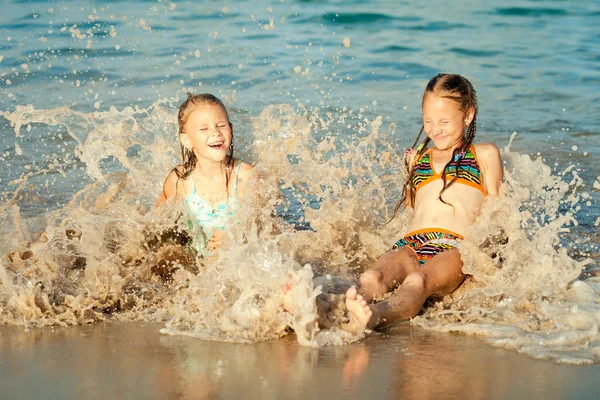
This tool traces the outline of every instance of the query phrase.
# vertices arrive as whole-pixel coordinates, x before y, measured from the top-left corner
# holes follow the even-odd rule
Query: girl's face
[[[185,147],[193,151],[199,161],[204,160],[221,163],[227,157],[227,150],[231,144],[233,132],[231,123],[229,121],[226,111],[219,104],[198,104],[190,114],[187,121],[183,127],[183,131],[180,135],[180,141]]]
[[[422,106],[424,130],[428,136],[439,150],[451,150],[460,144],[463,140],[465,129],[472,121],[474,114],[474,110],[470,109],[466,113],[461,110],[455,101],[439,96],[434,93],[427,93],[424,98]]]

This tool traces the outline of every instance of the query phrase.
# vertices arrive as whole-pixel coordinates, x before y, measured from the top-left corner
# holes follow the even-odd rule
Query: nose
[[[431,129],[431,133],[433,134],[437,134],[442,132],[443,128],[442,129],[442,124],[437,123],[433,123]]]
[[[211,136],[223,136],[222,131],[221,133],[221,128],[217,127],[219,126],[214,126],[211,130]]]

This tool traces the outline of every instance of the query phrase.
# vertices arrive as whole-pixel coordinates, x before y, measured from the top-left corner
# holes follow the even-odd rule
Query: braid
[[[463,169],[461,165],[461,162],[464,158],[466,152],[473,142],[476,132],[476,119],[477,109],[475,109],[473,119],[469,125],[464,139],[461,145],[454,150],[451,159],[445,166],[441,176],[443,183],[443,187],[439,194],[438,198],[442,203],[447,204],[442,198],[442,193],[458,179]],[[452,180],[449,182],[446,181],[446,173],[453,164],[455,165],[456,173]]]
[[[415,147],[419,140],[422,135],[422,134],[424,130],[424,125],[422,125],[419,132],[417,137],[414,142],[412,146],[412,148],[416,148]]]
[[[426,151],[431,140],[429,137],[426,137],[421,145],[417,149],[417,151],[413,160],[413,166],[409,165],[408,157],[411,150],[415,149],[418,142],[421,137],[424,130],[424,126],[422,126],[411,148],[407,152],[404,161],[408,176],[403,186],[401,198],[396,204],[391,218],[388,223],[393,219],[404,202],[410,197],[412,203],[414,203],[415,195],[415,189],[412,182],[414,174],[414,161],[419,160],[423,153]]]

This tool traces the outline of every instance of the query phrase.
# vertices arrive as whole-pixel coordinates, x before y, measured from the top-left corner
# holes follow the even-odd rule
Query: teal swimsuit
[[[241,164],[241,159],[236,169],[233,187],[233,194],[229,196],[227,201],[213,207],[198,194],[195,187],[193,179],[191,179],[193,190],[191,194],[185,198],[184,202],[188,211],[190,220],[188,222],[193,234],[195,244],[194,245],[199,255],[205,256],[209,256],[210,252],[206,247],[208,239],[213,235],[214,231],[218,229],[224,231],[226,225],[238,206],[236,198],[238,174]]]

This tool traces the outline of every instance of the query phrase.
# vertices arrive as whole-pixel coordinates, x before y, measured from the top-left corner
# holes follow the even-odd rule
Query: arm
[[[483,181],[484,187],[487,193],[493,196],[497,195],[503,178],[503,170],[502,163],[499,151],[495,145],[488,143],[484,143],[477,146],[477,156],[483,172]]]
[[[173,169],[167,177],[163,185],[163,188],[157,201],[156,206],[158,206],[170,199],[177,196],[179,185],[180,187],[180,180],[177,175]]]
[[[252,179],[252,174],[253,166],[247,163],[240,161],[241,165],[240,166],[238,180],[238,188],[241,197],[245,196],[246,191],[248,187],[247,184]]]

